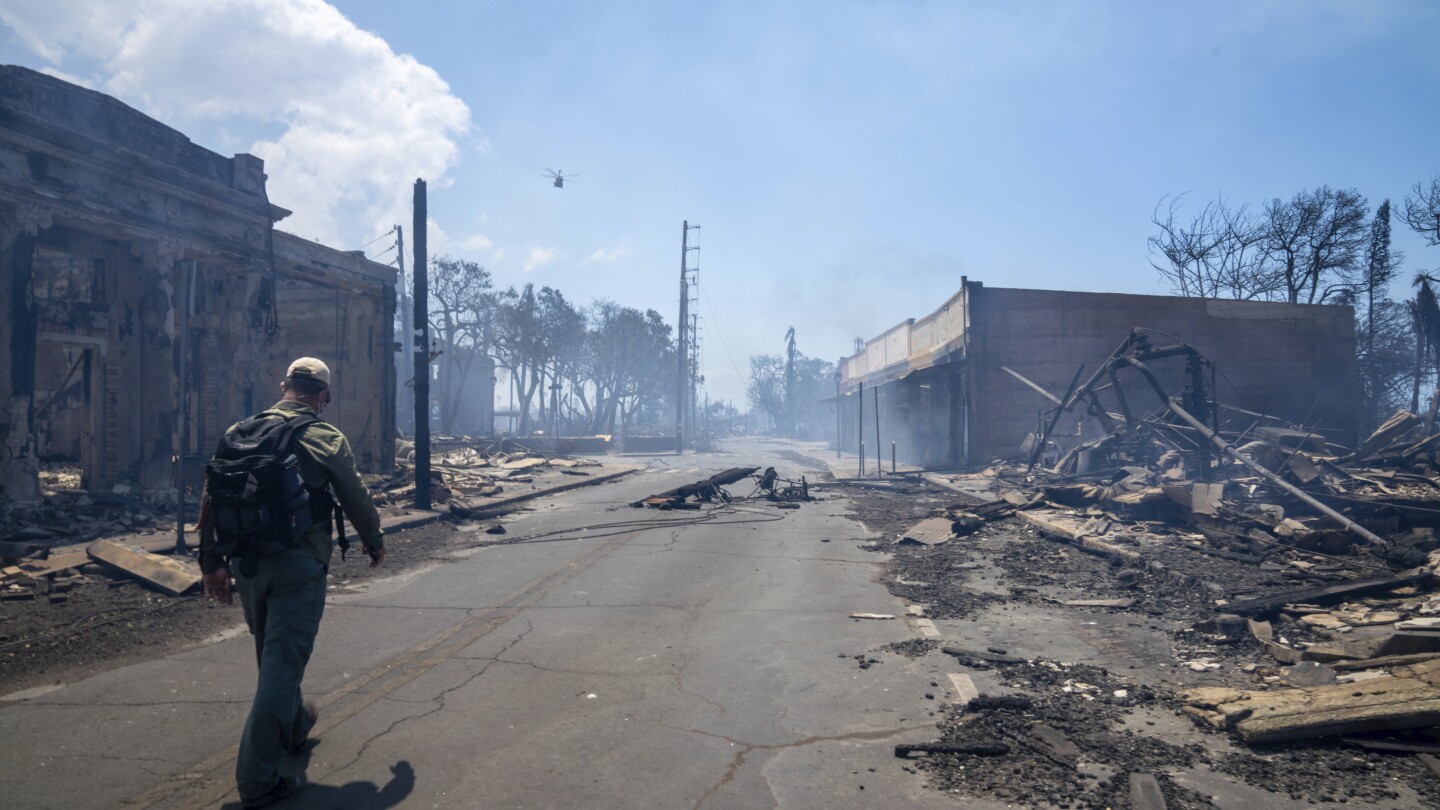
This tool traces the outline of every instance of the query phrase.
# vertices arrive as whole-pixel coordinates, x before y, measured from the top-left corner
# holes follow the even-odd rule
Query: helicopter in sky
[[[565,181],[578,177],[578,175],[564,175],[562,170],[559,171],[546,169],[546,176],[553,178],[553,187],[564,189]]]

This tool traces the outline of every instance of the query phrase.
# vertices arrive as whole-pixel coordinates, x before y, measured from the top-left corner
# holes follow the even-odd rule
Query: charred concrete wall
[[[971,460],[1016,456],[1026,434],[1035,429],[1037,412],[1052,404],[998,368],[1005,365],[1060,396],[1082,363],[1092,374],[1134,327],[1150,329],[1154,346],[1187,342],[1216,363],[1217,401],[1321,428],[1328,439],[1346,444],[1354,441],[1358,403],[1353,310],[1347,307],[1115,294],[1084,293],[975,287],[970,296],[974,437]],[[1162,405],[1153,391],[1134,373],[1120,376],[1128,400],[1138,412],[1150,412]],[[1154,362],[1161,383],[1173,394],[1185,386],[1183,359]],[[1101,435],[1099,425],[1088,421],[1082,429],[1089,439]],[[1076,422],[1072,418],[1059,429],[1074,435]],[[1111,411],[1119,411],[1112,396],[1102,398]]]
[[[0,325],[0,501],[27,501],[38,496],[36,476],[40,456],[80,462],[85,487],[104,488],[123,481],[151,491],[173,489],[176,448],[198,461],[207,457],[221,431],[235,420],[274,401],[279,375],[274,358],[313,355],[330,358],[350,400],[336,414],[365,463],[382,470],[393,456],[393,270],[277,231],[272,226],[289,213],[266,199],[263,161],[245,154],[225,159],[108,96],[22,68],[0,65],[0,307],[6,314]],[[287,320],[281,313],[305,296],[281,297],[279,288],[294,281],[323,291]],[[307,331],[299,324],[323,321],[328,329]]]
[[[1051,402],[1001,369],[1005,366],[1060,397],[1082,364],[1093,374],[1133,328],[1149,329],[1153,346],[1187,342],[1216,363],[1214,398],[1220,402],[1318,428],[1331,442],[1353,442],[1359,402],[1353,312],[1349,307],[1300,305],[1155,296],[991,288],[966,280],[958,293],[929,316],[900,324],[868,342],[862,351],[841,360],[841,413],[838,440],[842,449],[855,453],[860,441],[858,388],[865,383],[863,436],[872,464],[876,453],[875,390],[879,388],[879,454],[888,463],[892,440],[900,462],[940,467],[1014,457]],[[1102,434],[1102,425],[1080,414],[1061,418],[1055,439],[1063,448]],[[1153,390],[1134,374],[1121,374],[1121,390],[1137,413],[1149,413],[1162,405]],[[1163,386],[1173,394],[1186,385],[1184,360],[1173,359],[1153,364]],[[1113,389],[1101,394],[1108,411],[1120,411]]]
[[[277,324],[266,362],[271,395],[278,399],[278,383],[290,361],[303,354],[326,360],[332,371],[332,402],[325,412],[325,419],[335,424],[348,436],[362,469],[383,470],[393,466],[396,430],[395,410],[394,327],[396,301],[394,269],[366,260],[361,252],[339,252],[286,233],[275,232],[275,246],[280,277],[277,293]]]

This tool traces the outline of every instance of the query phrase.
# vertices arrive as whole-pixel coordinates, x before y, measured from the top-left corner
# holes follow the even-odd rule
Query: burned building
[[[0,331],[0,501],[25,502],[38,497],[37,472],[42,459],[78,463],[84,489],[108,488],[121,483],[143,490],[169,490],[175,486],[177,447],[192,461],[186,480],[199,480],[195,462],[207,456],[228,424],[273,402],[289,359],[314,355],[331,364],[335,398],[325,416],[349,436],[362,469],[380,470],[394,462],[394,272],[391,268],[274,229],[289,212],[268,201],[263,161],[246,153],[227,158],[191,143],[184,135],[103,94],[17,66],[0,66],[0,311],[6,313]]]
[[[1358,405],[1354,318],[1351,307],[1139,295],[991,288],[965,278],[958,292],[930,315],[906,321],[867,342],[857,353],[840,361],[838,439],[841,449],[854,453],[863,438],[869,458],[876,457],[878,404],[879,455],[889,463],[892,441],[899,461],[934,467],[955,467],[1020,456],[1027,436],[1037,431],[1041,418],[1074,380],[1090,377],[1134,328],[1152,337],[1155,345],[1187,343],[1214,363],[1203,375],[1216,399],[1249,411],[1267,414],[1313,428],[1330,441],[1353,442]],[[1099,435],[1105,427],[1078,408],[1061,420],[1052,435],[1063,449]],[[1161,404],[1143,380],[1121,379],[1118,392],[1138,409],[1153,410]],[[1183,361],[1154,365],[1162,384],[1173,393],[1190,382]]]

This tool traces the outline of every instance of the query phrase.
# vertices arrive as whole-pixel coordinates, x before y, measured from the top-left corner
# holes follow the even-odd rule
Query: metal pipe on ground
[[[1338,523],[1341,527],[1372,544],[1383,547],[1389,546],[1387,542],[1354,521],[1336,511],[1242,454],[1168,396],[1151,370],[1140,360],[1130,357],[1125,360],[1140,372],[1173,413],[1188,424],[1209,441],[1222,453],[1239,462],[1250,470]]]

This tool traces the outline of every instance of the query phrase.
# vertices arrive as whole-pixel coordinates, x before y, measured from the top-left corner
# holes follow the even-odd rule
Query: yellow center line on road
[[[394,675],[376,690],[361,693],[334,711],[324,713],[312,734],[321,736],[400,687],[412,681],[508,622],[526,608],[542,599],[631,540],[639,532],[631,532],[606,541],[577,559],[564,561],[559,567],[537,577],[491,606],[450,626],[400,655],[388,660],[318,700],[317,707],[326,708],[340,703],[371,683]],[[238,754],[238,745],[233,745],[187,769],[182,776],[174,777],[127,801],[126,806],[154,807],[183,793],[173,807],[188,809],[212,807],[235,792],[232,766]],[[430,656],[425,655],[452,640],[451,644]]]

